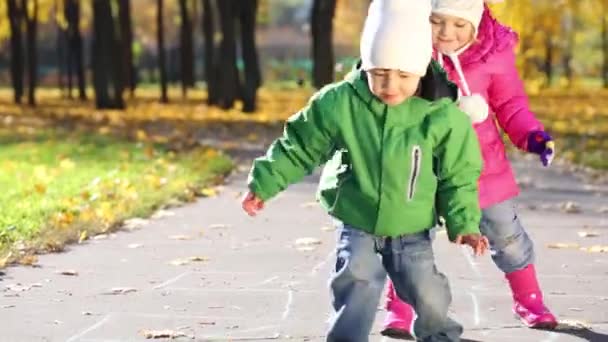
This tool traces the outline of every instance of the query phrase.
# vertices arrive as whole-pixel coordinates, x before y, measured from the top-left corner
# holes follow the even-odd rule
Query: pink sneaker
[[[512,290],[514,302],[513,309],[516,316],[527,326],[531,328],[544,329],[554,329],[558,323],[555,317],[543,303],[542,293],[539,286],[537,279],[534,265],[530,264],[526,268],[507,274],[506,277]]]
[[[413,308],[408,304],[399,299],[394,289],[392,282],[389,280],[386,306],[387,314],[384,323],[384,329],[380,332],[384,336],[400,339],[414,340],[412,332],[415,315]]]

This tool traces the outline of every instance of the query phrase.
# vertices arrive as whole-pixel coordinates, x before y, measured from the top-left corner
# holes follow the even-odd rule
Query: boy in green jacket
[[[340,222],[336,266],[331,278],[334,312],[327,341],[367,341],[387,274],[391,279],[398,295],[413,305],[418,316],[413,331],[419,341],[459,341],[463,326],[446,316],[451,297],[447,279],[435,267],[429,232],[440,216],[445,217],[451,242],[470,245],[478,255],[488,248],[488,242],[479,232],[480,215],[477,186],[482,164],[477,138],[469,119],[449,98],[433,102],[420,98],[421,78],[427,71],[431,57],[430,1],[410,0],[374,0],[370,6],[361,41],[361,68],[350,73],[345,80],[321,89],[300,112],[288,119],[283,136],[271,145],[266,155],[255,160],[248,179],[249,190],[242,202],[243,209],[252,216],[262,209],[265,202],[326,162],[320,181],[318,195],[322,206]],[[403,39],[403,32],[413,33]]]

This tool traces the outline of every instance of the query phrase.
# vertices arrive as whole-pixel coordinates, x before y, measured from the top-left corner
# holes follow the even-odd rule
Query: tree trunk
[[[236,99],[239,81],[238,72],[236,65],[236,46],[235,25],[236,7],[241,0],[221,0],[217,2],[220,16],[220,27],[222,34],[222,38],[220,46],[220,58],[218,71],[222,76],[218,76],[219,104],[221,108],[226,109],[232,108]]]
[[[310,19],[311,23],[312,47],[313,71],[313,85],[318,88],[332,82],[334,78],[334,71],[333,34],[333,21],[336,5],[336,0],[314,0]]]
[[[129,89],[131,97],[133,97],[135,92],[136,84],[135,68],[133,60],[133,36],[132,21],[130,0],[119,0],[119,19],[123,53],[123,66],[125,70],[124,75],[124,85]]]
[[[64,81],[65,81],[67,56],[66,53],[66,38],[67,34],[65,30],[61,27],[60,23],[57,19],[55,22],[57,31],[56,45],[57,53],[58,78],[57,78],[61,96],[65,97],[66,92],[65,91],[66,89]],[[54,8],[56,13],[60,10],[58,0],[55,0],[54,4]]]
[[[67,33],[67,49],[68,83],[69,97],[72,98],[72,85],[74,74],[75,72],[78,84],[79,98],[81,100],[86,100],[86,84],[84,71],[83,52],[83,41],[80,29],[80,2],[77,0],[67,0],[65,4],[64,15],[68,24]]]
[[[24,91],[23,79],[24,75],[24,61],[22,34],[22,29],[21,29],[23,13],[16,0],[7,0],[7,9],[9,21],[10,31],[11,66],[10,68],[11,78],[14,94],[14,103],[21,103],[21,99]]]
[[[604,0],[603,5],[603,9],[602,14],[603,12],[602,23],[602,41],[603,61],[602,74],[603,84],[604,88],[608,88],[608,15],[606,14],[608,10],[608,1]]]
[[[261,83],[261,78],[257,52],[256,48],[255,37],[256,17],[258,5],[258,0],[240,0],[241,4],[240,13],[240,32],[244,65],[244,82],[241,94],[243,102],[243,112],[253,112],[256,108],[256,97],[257,91]]]
[[[194,86],[194,69],[193,62],[194,64],[193,37],[193,32],[192,23],[186,0],[180,0],[179,2],[181,22],[180,33],[180,73],[182,85],[182,93],[185,98],[187,94],[187,89]]]
[[[157,37],[158,59],[160,76],[161,96],[161,103],[168,103],[167,88],[167,78],[165,61],[166,57],[165,55],[164,38],[163,10],[163,0],[157,0]]]
[[[35,96],[35,92],[37,84],[37,32],[38,10],[38,0],[33,0],[33,6],[32,13],[29,13],[27,6],[27,0],[23,0],[22,7],[24,11],[26,22],[27,51],[28,73],[28,103],[31,107],[36,105]]]
[[[109,0],[93,0],[93,40],[92,48],[93,64],[93,79],[96,97],[96,105],[98,109],[120,109],[124,108],[124,102],[122,98],[122,84],[121,79],[118,74],[121,69],[121,57],[120,45],[116,40],[114,25],[114,21]],[[110,97],[109,86],[112,81],[114,98]]]
[[[217,70],[215,67],[215,47],[214,36],[215,32],[214,25],[214,9],[210,0],[202,0],[202,8],[203,14],[202,25],[204,40],[204,71],[207,88],[207,101],[208,105],[214,105],[218,103],[216,78]]]
[[[551,39],[551,35],[547,33],[545,40],[545,55],[544,70],[546,75],[547,83],[547,87],[550,87],[552,85],[553,77],[553,65],[552,61],[553,61],[554,48],[553,43]]]
[[[125,81],[127,77],[127,66],[124,59],[125,53],[125,39],[122,35],[123,31],[120,25],[120,17],[118,20],[118,25],[116,25],[116,21],[112,17],[112,28],[110,31],[110,41],[112,48],[110,52],[112,57],[111,63],[112,81],[114,97],[114,104],[116,108],[124,108],[125,106],[123,95],[125,87]],[[119,17],[120,15],[120,2],[123,0],[117,0],[119,8]]]

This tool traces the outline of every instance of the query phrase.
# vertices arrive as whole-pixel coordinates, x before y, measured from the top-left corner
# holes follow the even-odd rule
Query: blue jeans
[[[482,210],[482,217],[480,227],[482,234],[486,236],[490,243],[492,258],[497,267],[505,273],[510,273],[524,268],[528,265],[533,263],[535,255],[533,243],[524,229],[515,211],[514,200],[508,200]]]
[[[438,341],[459,341],[463,330],[462,326],[448,317],[447,312],[452,299],[447,278],[436,269],[429,231],[394,238],[378,237],[341,223],[338,231],[337,256],[335,270],[330,279],[334,311],[326,341],[339,342],[366,342],[374,321],[380,297],[383,291],[386,275],[390,276],[399,297],[412,304],[418,316],[414,325],[414,332],[419,341],[433,342]]]

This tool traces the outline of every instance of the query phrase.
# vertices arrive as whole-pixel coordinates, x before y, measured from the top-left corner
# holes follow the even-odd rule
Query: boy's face
[[[368,84],[371,92],[383,102],[388,105],[398,105],[416,93],[421,77],[410,73],[394,69],[380,69],[376,68],[367,71]]]
[[[435,49],[443,53],[452,53],[459,50],[474,39],[474,28],[472,23],[462,18],[441,14],[432,14],[430,20],[432,25],[433,43]]]

